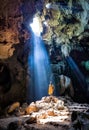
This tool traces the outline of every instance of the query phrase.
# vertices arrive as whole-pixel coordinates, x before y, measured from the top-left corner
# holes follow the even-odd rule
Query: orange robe
[[[54,91],[54,85],[53,84],[49,84],[48,93],[50,95],[52,95]]]

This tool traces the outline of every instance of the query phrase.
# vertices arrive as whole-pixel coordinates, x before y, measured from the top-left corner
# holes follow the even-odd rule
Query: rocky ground
[[[81,104],[73,102],[69,97],[64,97],[46,96],[48,97],[44,97],[40,100],[35,102],[33,102],[30,104],[29,105],[25,103],[21,105],[20,104],[19,102],[16,102],[6,108],[4,113],[1,117],[0,122],[0,130],[51,130],[59,130],[57,129],[64,130],[89,130],[89,105],[87,104]]]

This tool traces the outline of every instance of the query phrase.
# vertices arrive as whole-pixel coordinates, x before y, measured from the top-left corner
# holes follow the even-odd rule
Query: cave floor
[[[25,110],[28,113],[22,114],[24,115],[19,115],[17,116],[14,111],[12,115],[12,113],[8,114],[8,117],[4,117],[0,119],[0,130],[51,130],[75,130],[80,129],[85,130],[89,130],[89,104],[81,104],[74,102],[68,97],[64,97],[46,96],[48,97],[44,97],[40,100],[35,102],[33,102],[26,107]],[[33,110],[35,108],[40,108],[37,110],[38,109]]]

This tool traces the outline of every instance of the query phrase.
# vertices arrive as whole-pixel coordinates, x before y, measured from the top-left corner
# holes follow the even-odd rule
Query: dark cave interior
[[[0,2],[0,123],[0,130],[43,130],[47,129],[58,130],[89,130],[89,1],[87,0],[36,0],[4,0]]]

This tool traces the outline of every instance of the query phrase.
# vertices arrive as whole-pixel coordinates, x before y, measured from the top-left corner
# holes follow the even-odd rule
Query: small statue
[[[51,80],[48,88],[48,93],[50,96],[53,95],[54,91],[54,84],[53,86],[52,82]]]

